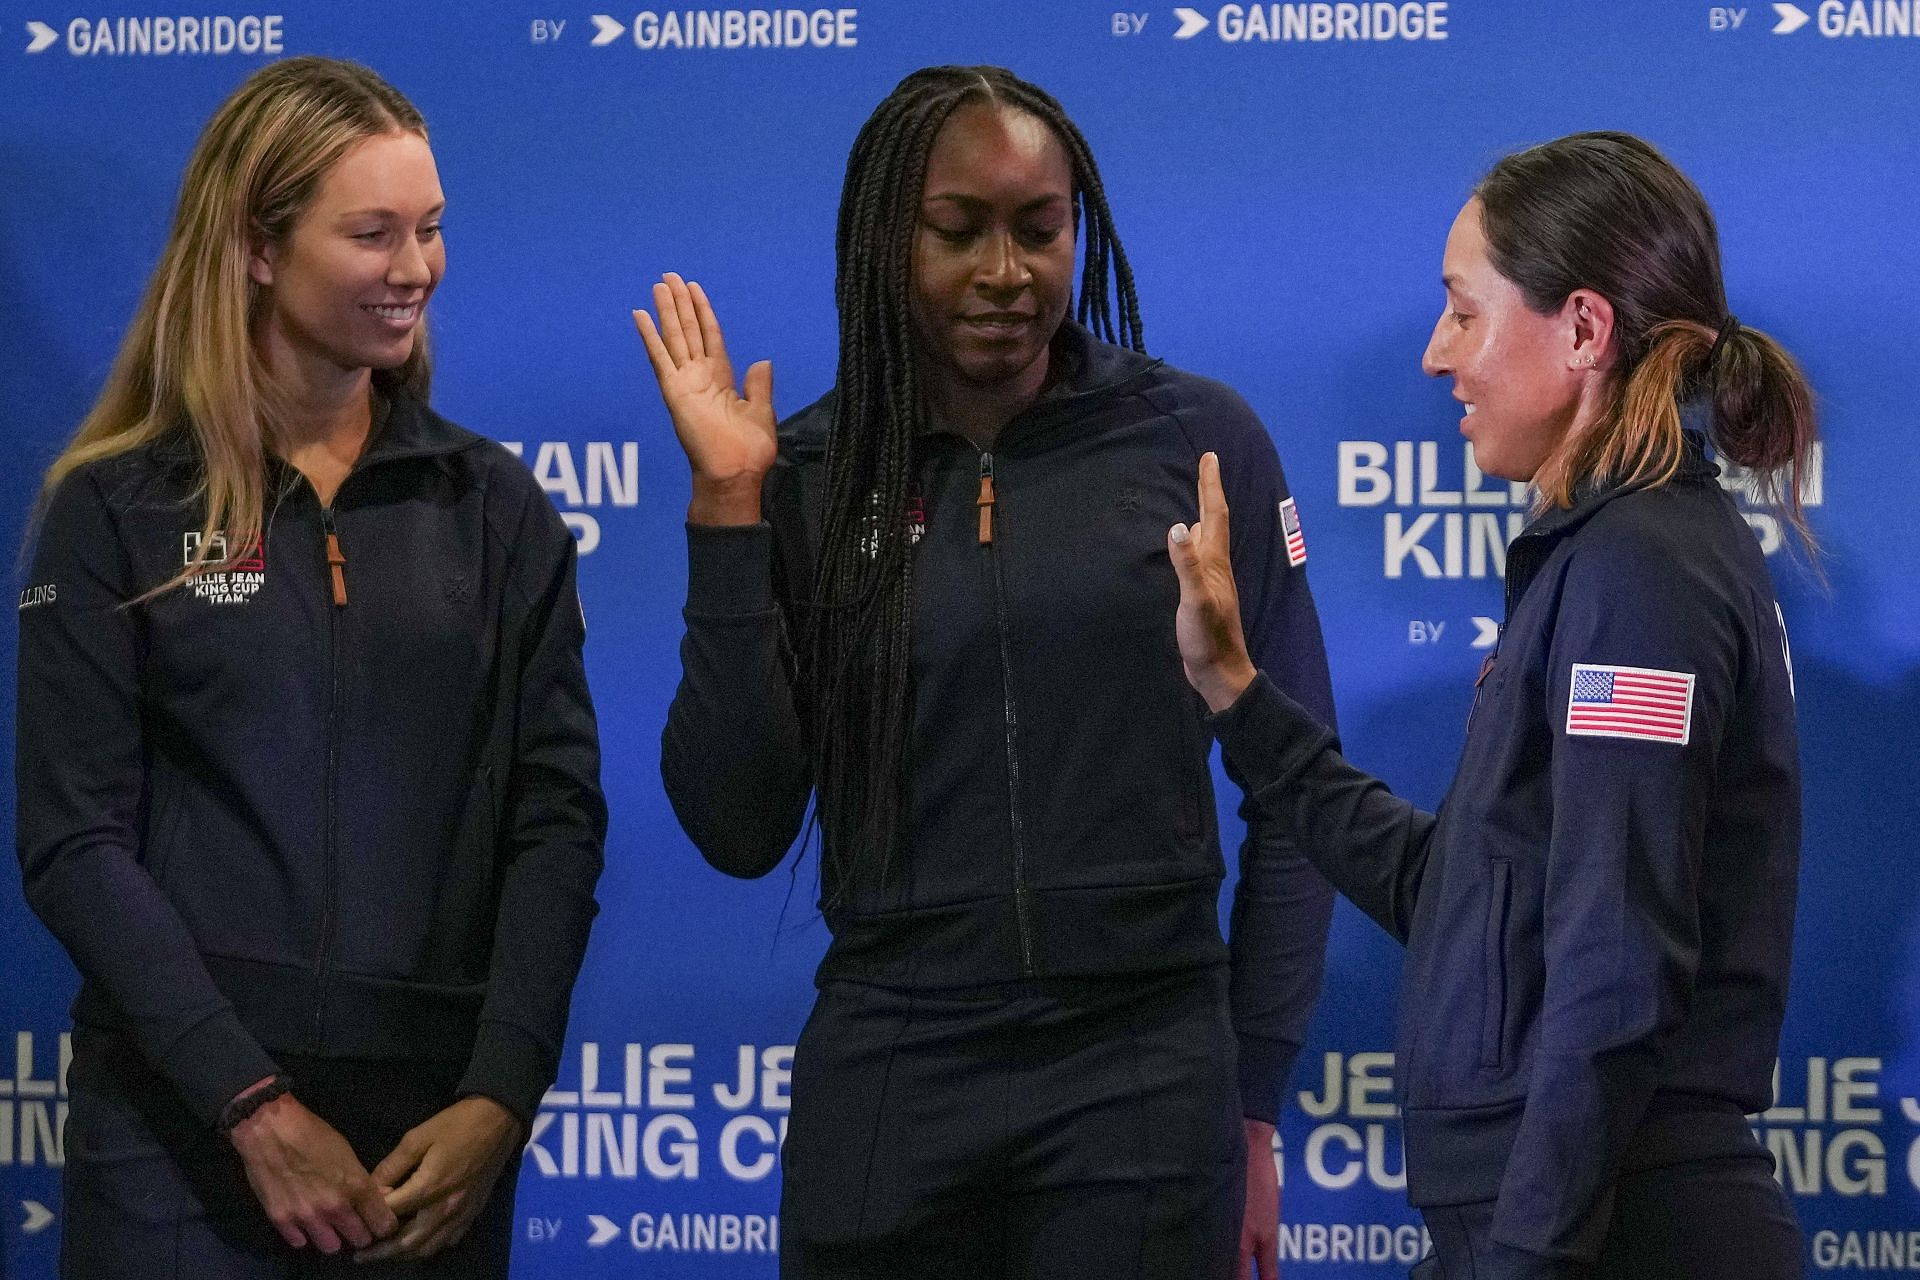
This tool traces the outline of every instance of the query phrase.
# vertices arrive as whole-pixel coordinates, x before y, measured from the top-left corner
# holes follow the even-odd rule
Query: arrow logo
[[[593,47],[603,46],[621,37],[626,31],[625,25],[606,15],[595,14],[591,17],[597,31],[591,42]]]
[[[1792,3],[1773,3],[1772,7],[1780,19],[1772,30],[1772,34],[1783,35],[1795,33],[1810,20],[1810,15]]]
[[[602,1247],[621,1233],[621,1226],[600,1214],[588,1214],[589,1220],[593,1227],[593,1233],[588,1241],[589,1246]]]
[[[1209,25],[1211,20],[1205,15],[1193,9],[1185,7],[1175,7],[1175,15],[1181,23],[1173,37],[1178,40],[1189,40]]]
[[[1471,619],[1476,629],[1476,633],[1471,643],[1471,647],[1477,649],[1490,648],[1498,641],[1500,633],[1500,625],[1496,620],[1486,617],[1476,616]]]
[[[37,1201],[27,1200],[22,1202],[25,1214],[22,1230],[24,1234],[31,1235],[36,1234],[43,1230],[53,1221],[54,1214]]]
[[[54,28],[37,21],[27,21],[26,26],[30,34],[31,39],[26,51],[29,55],[42,52],[58,38],[58,34]]]

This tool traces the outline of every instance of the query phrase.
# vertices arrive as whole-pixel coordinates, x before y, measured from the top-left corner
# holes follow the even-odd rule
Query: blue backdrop
[[[270,55],[317,52],[367,61],[423,107],[448,195],[449,274],[433,308],[441,410],[520,449],[577,533],[613,820],[600,918],[574,1004],[568,1053],[522,1167],[517,1275],[772,1276],[786,1072],[822,944],[810,863],[746,885],[709,872],[676,827],[657,782],[658,731],[676,678],[687,476],[627,314],[665,268],[707,285],[740,361],[771,356],[783,411],[824,391],[833,373],[832,230],[844,157],[861,120],[904,72],[929,62],[1003,62],[1059,96],[1093,142],[1137,276],[1153,353],[1235,385],[1266,418],[1298,494],[1349,752],[1423,804],[1438,802],[1456,754],[1516,499],[1500,484],[1471,491],[1447,387],[1422,379],[1416,363],[1442,299],[1437,277],[1445,230],[1476,177],[1505,150],[1582,128],[1630,129],[1664,147],[1718,211],[1732,308],[1800,354],[1818,390],[1827,443],[1811,516],[1825,548],[1829,590],[1784,554],[1773,559],[1798,666],[1807,812],[1799,933],[1776,1108],[1753,1122],[1779,1156],[1818,1270],[1920,1270],[1920,677],[1920,535],[1913,516],[1920,338],[1920,0],[1712,6],[1687,0],[1531,0],[1128,8],[1087,0],[870,1],[841,10],[591,12],[487,0],[374,6],[287,0],[283,11],[177,14],[36,0],[0,23],[0,460],[0,545],[15,546],[38,475],[92,400],[159,249],[190,143],[218,100]],[[1401,1275],[1419,1251],[1387,1081],[1396,947],[1343,905],[1323,999],[1281,1132],[1288,1275]],[[68,962],[22,906],[9,860],[0,895],[0,1276],[51,1275],[56,1246]],[[11,684],[16,634],[0,629],[0,674]]]

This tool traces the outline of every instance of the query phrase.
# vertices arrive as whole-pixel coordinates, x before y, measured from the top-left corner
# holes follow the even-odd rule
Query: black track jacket
[[[1395,1063],[1404,1116],[1409,1199],[1421,1207],[1494,1201],[1493,1237],[1535,1259],[1527,1277],[1576,1273],[1600,1252],[1619,1173],[1697,1158],[1761,1154],[1743,1117],[1769,1107],[1789,972],[1800,834],[1800,779],[1792,676],[1783,624],[1759,545],[1691,433],[1680,474],[1661,488],[1608,488],[1532,521],[1507,553],[1506,621],[1495,659],[1481,681],[1456,777],[1438,815],[1419,811],[1343,760],[1323,730],[1263,679],[1214,721],[1226,752],[1252,784],[1257,801],[1284,820],[1343,892],[1406,946]]]
[[[527,1119],[556,1073],[572,984],[585,949],[605,829],[595,722],[584,676],[573,539],[525,467],[505,451],[399,394],[328,512],[298,473],[272,465],[264,547],[223,571],[129,604],[180,571],[197,544],[196,462],[188,432],[76,470],[51,497],[19,614],[18,842],[27,899],[82,971],[75,1021],[122,1031],[209,1124],[238,1091],[275,1070],[274,1053],[466,1062],[459,1093],[488,1095]],[[331,528],[342,550],[345,603],[338,603],[325,546]]]
[[[1094,339],[1069,321],[1055,342],[1064,375],[1048,396],[1004,427],[990,454],[946,433],[922,440],[909,524],[922,530],[915,553],[907,833],[886,880],[864,878],[823,907],[834,938],[818,975],[911,989],[981,985],[1028,977],[1086,977],[1163,971],[1228,961],[1218,922],[1221,861],[1203,705],[1186,685],[1173,633],[1177,581],[1165,549],[1168,526],[1195,518],[1197,459],[1216,450],[1234,507],[1233,556],[1252,651],[1323,724],[1334,718],[1322,640],[1304,569],[1291,562],[1282,509],[1289,497],[1271,437],[1231,389]],[[711,864],[732,875],[761,876],[780,862],[799,830],[812,782],[789,639],[803,624],[821,522],[830,397],[781,425],[779,461],[766,480],[761,525],[690,529],[684,672],[663,736],[662,774],[680,822]],[[1244,808],[1250,821],[1232,919],[1232,990],[1245,1114],[1273,1120],[1319,988],[1332,890],[1272,823]],[[992,541],[981,542],[978,498],[984,471],[993,477]]]

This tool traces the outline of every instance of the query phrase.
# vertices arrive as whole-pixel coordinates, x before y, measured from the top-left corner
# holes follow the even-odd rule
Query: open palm
[[[761,360],[748,368],[741,392],[735,389],[734,376],[718,321],[702,288],[670,272],[652,289],[659,322],[643,309],[633,313],[681,445],[691,464],[696,486],[756,490],[776,458],[776,442],[771,363]]]

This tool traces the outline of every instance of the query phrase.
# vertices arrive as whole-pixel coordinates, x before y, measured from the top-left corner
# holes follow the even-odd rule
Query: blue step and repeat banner
[[[553,0],[359,4],[270,0],[260,10],[21,0],[0,21],[0,545],[16,547],[37,477],[94,397],[162,242],[183,162],[202,122],[244,74],[274,55],[317,52],[371,63],[426,113],[447,193],[449,272],[433,307],[439,408],[518,451],[577,535],[613,820],[599,922],[575,1001],[566,1059],[522,1162],[516,1275],[772,1277],[791,1053],[823,942],[809,862],[749,885],[708,870],[675,825],[657,779],[658,734],[677,674],[687,475],[628,316],[663,269],[704,282],[740,359],[771,357],[783,411],[821,394],[833,376],[832,235],[846,149],[869,110],[908,69],[937,62],[1000,62],[1053,90],[1091,138],[1135,269],[1153,353],[1238,387],[1269,424],[1298,495],[1350,754],[1425,805],[1437,804],[1457,754],[1474,674],[1501,608],[1500,573],[1525,497],[1470,471],[1447,387],[1420,376],[1447,226],[1478,175],[1504,151],[1583,128],[1626,129],[1655,140],[1700,184],[1719,215],[1732,309],[1800,354],[1818,390],[1827,442],[1810,497],[1829,587],[1786,551],[1772,556],[1797,662],[1808,815],[1793,985],[1774,1108],[1754,1118],[1805,1225],[1813,1272],[1920,1272],[1920,537],[1913,512],[1920,471],[1920,0],[1833,0],[1717,7],[1700,0],[1492,0],[1113,7],[1114,0],[863,0],[854,8],[587,10]],[[1323,999],[1282,1128],[1286,1272],[1293,1277],[1396,1277],[1422,1250],[1405,1186],[1388,1048],[1397,948],[1343,905]],[[0,1276],[49,1276],[57,1251],[68,962],[22,905],[9,859],[0,903]],[[11,688],[16,635],[0,628],[0,678]],[[1781,528],[1756,508],[1754,534],[1776,552]]]

